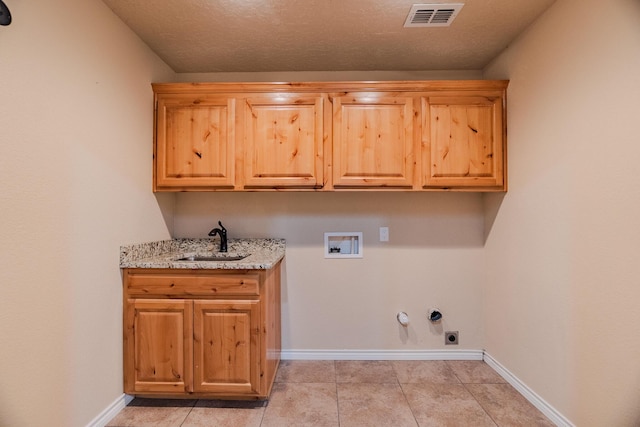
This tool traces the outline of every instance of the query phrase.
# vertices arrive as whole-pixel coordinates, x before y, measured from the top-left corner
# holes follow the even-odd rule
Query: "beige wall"
[[[510,188],[499,209],[486,244],[488,276],[484,302],[486,348],[489,353],[578,426],[640,426],[640,253],[640,184],[637,173],[640,156],[638,130],[640,90],[640,3],[636,0],[616,0],[604,3],[593,0],[560,0],[486,69],[485,78],[510,78],[508,119]],[[487,209],[494,212],[499,199],[486,197]]]
[[[444,348],[443,330],[460,330],[460,345],[452,349],[482,349],[481,310],[481,291],[484,278],[482,197],[477,194],[371,193],[233,193],[197,194],[183,193],[177,196],[175,218],[175,235],[181,237],[205,237],[221,218],[231,237],[280,237],[288,239],[283,291],[283,349],[288,350],[431,350]],[[364,232],[363,259],[324,259],[324,231]],[[425,318],[430,305],[437,305],[444,313],[443,325],[433,328]],[[406,332],[396,322],[396,312],[406,310],[412,321]],[[390,242],[379,243],[379,226],[389,226]]]
[[[173,73],[116,18],[102,2],[75,0],[39,1],[7,1],[13,16],[13,24],[0,28],[0,251],[0,426],[84,426],[122,394],[122,308],[118,251],[121,244],[167,238],[171,233],[161,211],[161,205],[170,225],[173,196],[156,198],[151,192],[152,95],[150,81],[172,79]]]

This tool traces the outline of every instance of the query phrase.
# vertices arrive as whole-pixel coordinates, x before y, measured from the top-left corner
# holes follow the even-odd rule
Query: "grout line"
[[[398,379],[398,384],[403,395],[414,420],[416,422],[416,426],[420,427],[420,424],[416,417],[415,413],[410,403],[409,402],[402,384]]]
[[[193,409],[193,407],[191,407],[189,411],[186,415],[185,417],[179,425],[178,427],[182,427],[184,424],[189,415]]]
[[[263,426],[262,425],[264,421],[265,414],[269,404],[269,399],[268,397],[267,402],[266,406],[263,407],[262,414],[260,420],[259,426]]]
[[[463,382],[457,374],[455,369],[452,368],[448,362],[449,361],[444,361],[446,366],[448,370],[449,369],[457,380],[459,384],[463,384]]]
[[[492,421],[496,426],[497,427],[501,427],[498,423],[487,410],[471,391],[471,390],[466,386],[474,383],[463,383],[461,382],[462,385],[472,397],[478,404],[485,413]]]
[[[336,407],[337,413],[338,427],[340,427],[341,422],[340,419],[340,403],[338,386],[336,361],[335,360],[333,361],[334,371],[335,388],[336,392]]]
[[[179,425],[178,427],[182,427],[191,413],[193,409],[197,404],[199,400],[200,399],[196,399],[194,402],[194,404],[190,407],[189,411],[186,415],[185,417]]]
[[[394,364],[390,363],[392,369],[396,378],[396,381],[402,393],[406,403],[408,407],[417,426],[419,427],[419,423],[417,419],[413,409],[410,403],[409,402],[402,384],[399,380],[398,375],[398,373]]]

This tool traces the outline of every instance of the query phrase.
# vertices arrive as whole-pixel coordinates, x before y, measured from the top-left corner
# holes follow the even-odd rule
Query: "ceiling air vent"
[[[440,4],[414,4],[409,13],[405,22],[404,27],[440,27],[449,26],[457,15],[464,5],[463,3],[444,3]]]

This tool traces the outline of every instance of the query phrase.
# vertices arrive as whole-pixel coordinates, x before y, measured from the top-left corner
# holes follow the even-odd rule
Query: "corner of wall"
[[[177,198],[176,193],[170,192],[155,192],[154,195],[156,199],[163,218],[164,222],[171,237],[175,237],[175,217]]]
[[[504,199],[506,197],[506,193],[483,193],[482,199],[484,222],[484,242],[486,246],[488,240]]]

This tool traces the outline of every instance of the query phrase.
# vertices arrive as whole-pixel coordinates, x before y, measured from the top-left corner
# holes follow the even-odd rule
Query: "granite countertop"
[[[219,239],[175,239],[124,246],[120,247],[120,268],[162,268],[185,269],[271,269],[285,256],[285,239],[279,239],[265,238],[263,239],[228,239],[228,251],[225,256],[250,254],[246,258],[236,261],[176,261],[180,258],[191,256],[210,256],[218,253]]]

